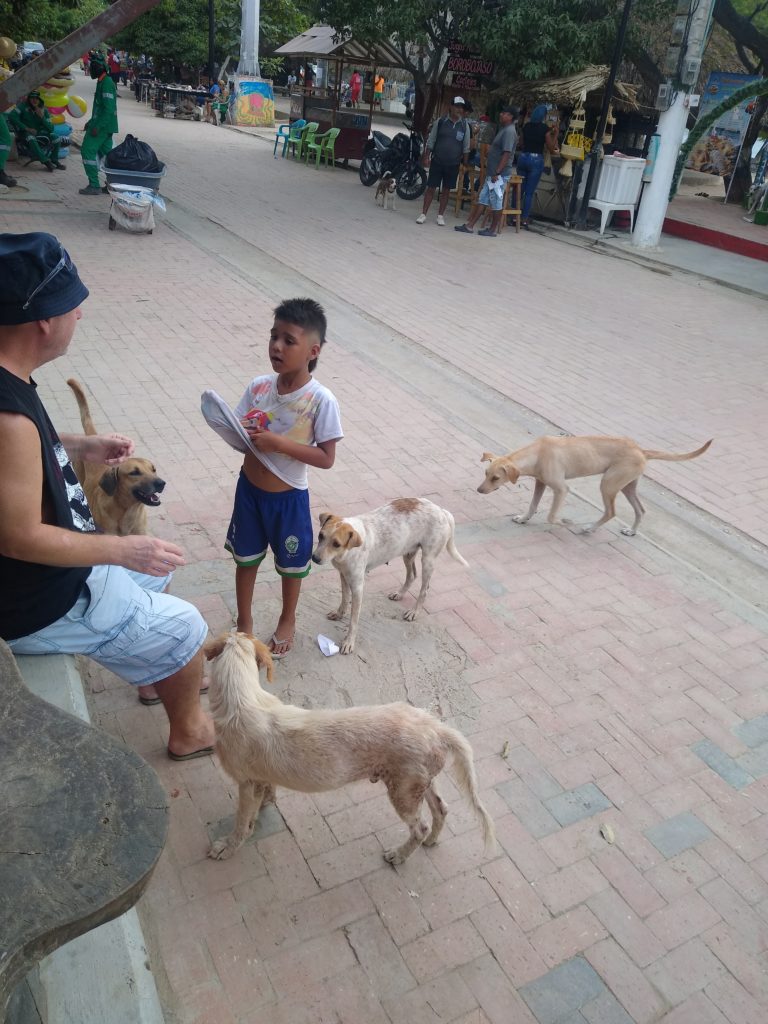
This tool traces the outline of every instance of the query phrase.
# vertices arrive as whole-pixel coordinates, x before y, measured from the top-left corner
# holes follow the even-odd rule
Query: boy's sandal
[[[279,639],[275,632],[270,639],[269,644],[271,653],[274,660],[280,660],[286,656],[292,649],[295,634],[289,638]]]

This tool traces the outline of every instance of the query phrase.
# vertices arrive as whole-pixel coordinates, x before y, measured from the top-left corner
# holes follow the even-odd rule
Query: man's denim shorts
[[[15,654],[43,655],[64,653],[86,655],[133,685],[147,685],[168,677],[189,663],[205,641],[208,629],[203,617],[193,605],[176,597],[160,592],[169,584],[170,576],[156,577],[132,572],[117,566],[96,566],[91,571],[74,605],[66,615],[36,633],[12,641],[8,644]]]
[[[477,200],[478,204],[488,206],[494,211],[501,211],[503,203],[503,190],[501,196],[496,190],[491,188],[491,176],[487,176],[485,180]],[[505,186],[509,176],[500,175],[500,179],[503,187]]]

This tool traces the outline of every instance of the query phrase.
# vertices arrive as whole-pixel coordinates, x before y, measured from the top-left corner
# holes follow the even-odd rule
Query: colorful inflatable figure
[[[74,79],[68,67],[47,81],[39,90],[41,94],[53,125],[55,138],[59,141],[59,157],[64,160],[68,154],[69,140],[72,129],[66,120],[66,113],[75,118],[82,118],[87,110],[87,103],[78,96],[69,94],[70,89],[74,86]]]

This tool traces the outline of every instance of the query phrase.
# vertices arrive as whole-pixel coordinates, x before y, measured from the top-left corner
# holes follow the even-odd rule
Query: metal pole
[[[627,28],[633,0],[625,0],[609,74],[605,84],[601,111],[596,131],[595,139],[591,152],[590,166],[578,216],[574,226],[580,230],[586,229],[590,198],[595,177],[600,161],[606,124],[616,78],[623,53]]]
[[[214,83],[214,50],[215,28],[215,21],[214,0],[208,0],[208,67],[209,89]]]

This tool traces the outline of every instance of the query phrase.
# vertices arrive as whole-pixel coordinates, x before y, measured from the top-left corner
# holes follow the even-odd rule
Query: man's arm
[[[8,557],[37,564],[61,567],[73,567],[112,564],[156,576],[163,576],[184,562],[183,554],[177,546],[148,536],[119,537],[105,534],[84,533],[47,524],[42,521],[43,469],[39,435],[33,422],[24,415],[1,413],[0,418],[0,460],[4,473],[4,483],[0,491],[0,553]]]

